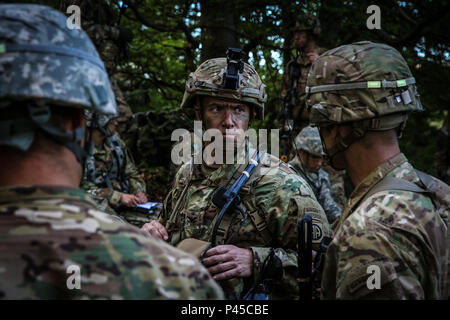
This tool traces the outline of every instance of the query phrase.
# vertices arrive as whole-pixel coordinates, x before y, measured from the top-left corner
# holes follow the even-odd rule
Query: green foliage
[[[380,1],[382,30],[369,30],[366,26],[367,15],[366,10],[373,1],[344,1],[340,0],[318,1],[302,1],[232,0],[238,18],[238,23],[229,26],[239,37],[241,46],[249,55],[249,62],[253,64],[267,86],[268,98],[265,121],[254,123],[253,127],[273,128],[281,104],[280,91],[283,68],[295,53],[290,46],[292,36],[289,31],[301,13],[315,14],[320,18],[322,33],[317,41],[320,46],[331,48],[344,44],[364,40],[389,43],[403,53],[417,79],[421,99],[426,111],[420,114],[411,116],[401,142],[403,150],[417,168],[436,174],[435,155],[439,148],[445,145],[446,137],[440,132],[450,99],[449,85],[450,81],[448,40],[450,32],[447,22],[450,18],[448,1],[434,2],[412,1],[404,2]],[[208,27],[208,22],[201,21],[201,1],[163,0],[134,1],[140,17],[129,7],[121,24],[132,28],[135,34],[130,59],[121,66],[128,79],[133,79],[133,89],[126,94],[134,111],[169,109],[177,110],[181,101],[186,77],[200,62],[202,44],[201,31]],[[135,97],[145,95],[143,102],[133,103]]]
[[[383,0],[376,3],[381,9],[381,30],[370,30],[365,26],[369,15],[366,10],[374,2],[370,0],[353,1],[335,0],[320,1],[262,0],[228,0],[232,5],[233,19],[218,27],[216,18],[231,17],[223,12],[225,7],[220,0],[124,0],[129,7],[120,14],[120,26],[130,28],[134,34],[130,55],[119,66],[118,80],[133,111],[162,110],[177,111],[182,100],[186,78],[200,63],[203,56],[209,56],[201,49],[211,47],[202,36],[205,30],[220,28],[220,34],[227,30],[239,39],[240,47],[248,53],[248,61],[254,65],[267,87],[268,96],[265,121],[253,123],[253,127],[274,128],[276,119],[281,107],[281,80],[285,65],[296,54],[291,45],[292,35],[290,31],[298,17],[304,13],[319,16],[322,32],[317,41],[318,46],[328,48],[363,40],[388,43],[398,49],[405,57],[418,83],[418,88],[425,113],[411,115],[400,143],[403,151],[416,167],[423,170],[436,174],[436,153],[448,147],[448,138],[442,132],[444,119],[449,117],[447,111],[450,100],[449,26],[450,14],[450,1],[393,1]],[[58,8],[57,1],[18,1],[47,4]],[[203,11],[206,7],[201,5],[208,1],[208,15]],[[213,42],[220,43],[226,39],[214,38]],[[117,1],[109,1],[118,10]]]

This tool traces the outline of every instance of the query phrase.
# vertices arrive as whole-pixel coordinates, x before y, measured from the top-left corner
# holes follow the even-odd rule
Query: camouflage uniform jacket
[[[327,217],[330,224],[334,222],[341,214],[341,210],[334,200],[331,194],[331,186],[328,174],[324,170],[320,169],[317,173],[305,169],[298,155],[288,163],[309,183],[309,184],[314,192],[318,201],[322,206],[325,212]]]
[[[236,278],[240,285],[221,283],[227,298],[237,297],[248,290],[248,286],[260,275],[263,263],[272,248],[276,248],[274,253],[281,261],[282,280],[277,282],[270,291],[269,299],[293,299],[298,293],[296,278],[297,274],[296,231],[296,223],[298,219],[307,214],[312,215],[314,227],[317,232],[314,239],[314,245],[318,246],[324,235],[329,237],[330,231],[324,211],[317,202],[313,192],[306,182],[290,167],[274,156],[265,153],[262,163],[258,165],[250,178],[241,190],[240,195],[242,199],[241,207],[246,213],[256,211],[264,220],[271,236],[267,243],[262,235],[256,228],[248,214],[243,222],[239,213],[234,212],[224,243],[253,250],[254,261],[253,278],[245,280],[251,282],[243,284]],[[242,172],[247,165],[223,165],[217,169],[209,168],[205,165],[194,165],[187,163],[182,166],[176,175],[174,185],[166,198],[164,209],[160,217],[160,222],[167,227],[171,244],[176,245],[182,240],[188,238],[210,241],[212,232],[219,210],[212,203],[212,197],[216,189],[221,186],[229,187]],[[179,199],[186,185],[188,189],[183,199]],[[181,201],[177,211],[173,210],[178,199]]]
[[[105,185],[97,185],[87,179],[87,170],[86,170],[81,184],[82,188],[96,200],[100,205],[104,199],[107,199],[108,203],[113,209],[120,205],[120,202],[123,192],[121,183],[128,182],[129,187],[128,194],[135,194],[141,192],[146,193],[145,182],[138,172],[126,147],[125,143],[119,139],[123,151],[125,155],[125,159],[122,166],[119,170],[118,176],[122,178],[121,181],[115,180],[111,181],[113,188],[109,188]],[[101,176],[107,176],[113,165],[113,150],[105,141],[101,147],[102,148],[94,147],[94,157],[95,161],[96,177]]]
[[[301,54],[295,59],[289,61],[285,68],[282,81],[281,94],[282,99],[284,99],[289,89],[290,84],[289,71],[290,65],[295,61],[299,64],[300,68],[300,74],[299,78],[293,81],[293,86],[295,89],[296,96],[295,97],[296,106],[293,108],[292,113],[293,119],[300,119],[300,111],[305,104],[306,94],[306,83],[308,74],[312,64],[309,59],[305,54]],[[319,54],[319,55],[326,51],[324,48],[316,47],[315,52]]]
[[[206,270],[197,260],[157,239],[148,236],[138,229],[127,224],[115,222],[105,213],[95,210],[95,203],[90,200],[82,189],[48,186],[16,186],[0,188],[0,298],[7,299],[223,299],[223,292]],[[78,266],[81,275],[80,288],[68,289],[68,284],[73,285],[77,283],[71,277],[75,273],[69,266]]]
[[[346,207],[340,218],[333,226],[335,233],[326,255],[326,261],[322,279],[322,297],[328,299],[441,299],[448,288],[446,283],[449,253],[446,220],[437,214],[431,198],[423,194],[409,191],[395,190],[380,191],[360,202],[373,186],[385,177],[393,177],[407,180],[421,187],[420,181],[414,169],[407,161],[406,157],[400,153],[379,166],[358,185],[350,197]],[[375,284],[369,277],[375,275],[373,271],[368,271],[369,266],[379,267],[380,289],[369,289],[368,283]]]

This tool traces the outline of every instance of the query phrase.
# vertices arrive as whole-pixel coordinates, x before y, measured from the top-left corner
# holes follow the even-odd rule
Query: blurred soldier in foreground
[[[117,131],[121,136],[126,128],[128,119],[132,114],[130,107],[126,101],[122,92],[116,80],[117,65],[127,58],[129,48],[129,44],[133,38],[133,34],[130,29],[118,26],[116,14],[110,4],[110,1],[100,0],[60,0],[60,10],[67,15],[66,9],[72,5],[76,5],[80,7],[81,15],[81,27],[88,35],[96,47],[101,59],[105,65],[115,97],[118,108],[119,114],[117,118]]]
[[[196,71],[190,74],[181,106],[195,113],[196,120],[202,120],[203,129],[217,129],[225,147],[227,141],[233,145],[232,151],[245,156],[244,164],[238,164],[235,157],[232,164],[224,164],[203,158],[202,164],[185,163],[178,172],[174,184],[165,201],[165,206],[159,220],[147,224],[142,228],[152,234],[199,256],[215,280],[219,280],[228,299],[264,298],[275,299],[293,299],[297,294],[297,283],[296,224],[298,219],[305,215],[311,215],[316,232],[313,241],[315,246],[319,245],[323,237],[329,235],[329,226],[324,212],[307,183],[287,165],[272,155],[263,152],[261,158],[255,157],[255,149],[241,135],[248,129],[253,118],[262,119],[266,98],[265,87],[255,69],[241,60],[243,53],[237,49],[229,49],[227,58],[210,59],[201,64]],[[221,191],[229,190],[239,177],[243,177],[249,164],[257,165],[251,175],[247,173],[247,181],[239,193],[242,201],[220,219],[219,214],[223,208],[216,200],[221,198]],[[225,159],[226,147],[216,149],[216,153],[223,153]],[[207,148],[210,144],[205,142]]]
[[[59,12],[44,6],[34,5],[0,5],[0,162],[0,258],[0,298],[15,299],[200,299],[224,298],[220,288],[212,279],[208,272],[192,257],[167,245],[161,240],[150,238],[133,226],[113,221],[110,216],[95,209],[95,203],[79,188],[84,160],[84,124],[83,109],[111,115],[118,111],[105,69],[92,43],[83,30],[69,30],[66,26],[66,17]]]
[[[414,79],[406,62],[398,51],[387,45],[368,42],[361,42],[350,45],[345,45],[326,52],[315,61],[308,76],[307,89],[311,124],[319,127],[322,140],[333,167],[337,169],[345,168],[356,188],[351,195],[347,205],[340,218],[334,225],[334,238],[328,249],[322,281],[322,297],[328,299],[447,299],[449,294],[448,273],[449,242],[448,233],[448,219],[450,200],[450,187],[441,181],[414,169],[399,149],[398,138],[406,123],[408,112],[422,111]]]
[[[124,142],[118,136],[114,134],[117,121],[114,117],[86,112],[87,127],[89,128],[90,139],[91,143],[87,157],[84,175],[82,180],[81,187],[94,198],[98,204],[98,209],[121,216],[130,223],[139,227],[145,223],[150,221],[148,214],[136,211],[136,206],[147,202],[145,183],[137,170]]]
[[[334,222],[341,214],[341,210],[332,198],[330,181],[326,172],[321,168],[324,154],[322,144],[318,130],[315,128],[308,126],[303,129],[296,138],[293,148],[297,150],[297,154],[294,159],[289,162],[296,170],[309,184],[313,190],[319,203],[321,204],[326,214],[330,224]]]

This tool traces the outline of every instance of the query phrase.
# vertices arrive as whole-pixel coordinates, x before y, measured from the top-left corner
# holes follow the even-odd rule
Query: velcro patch
[[[342,292],[345,296],[342,298],[351,298],[353,299],[363,297],[372,293],[377,290],[383,289],[384,286],[397,278],[394,266],[391,261],[387,261],[375,260],[377,261],[372,261],[353,267],[347,274],[344,280],[338,286],[342,288],[346,292]],[[369,287],[368,283],[369,277],[372,277],[370,283],[375,286]],[[380,285],[377,289],[376,285]]]

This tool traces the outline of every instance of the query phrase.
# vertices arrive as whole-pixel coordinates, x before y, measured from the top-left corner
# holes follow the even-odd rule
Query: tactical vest
[[[129,193],[129,182],[121,175],[124,170],[125,160],[125,154],[120,141],[116,135],[113,135],[105,138],[105,144],[112,149],[111,156],[112,161],[112,165],[108,173],[101,173],[97,172],[95,164],[94,150],[94,146],[91,141],[89,149],[89,153],[86,159],[87,179],[98,187],[102,187],[113,188],[111,181],[118,181],[120,184],[122,189],[121,191],[125,193]]]

